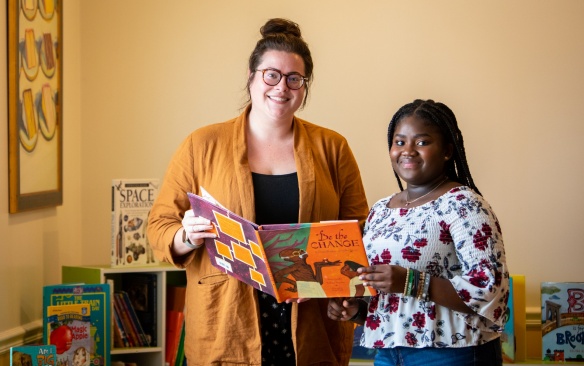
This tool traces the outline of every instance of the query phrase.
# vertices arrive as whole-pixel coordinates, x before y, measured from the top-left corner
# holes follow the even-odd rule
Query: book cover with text
[[[75,304],[55,305],[47,307],[47,316],[44,331],[48,336],[49,344],[55,345],[57,355],[55,365],[64,365],[89,366],[90,356],[93,351],[93,343],[91,339],[90,326],[91,328],[90,304],[84,303],[79,303]]]
[[[150,210],[158,194],[159,184],[159,179],[113,179],[111,189],[111,267],[155,265],[159,262],[154,255],[147,238],[147,223]]]
[[[584,362],[584,282],[542,282],[541,287],[542,341],[542,359],[546,361],[561,362]]]
[[[90,304],[90,338],[91,342],[90,365],[104,365],[109,364],[112,332],[111,329],[111,305],[110,288],[109,284],[60,284],[58,285],[49,285],[43,287],[43,319],[48,319],[49,306],[58,305],[81,304]],[[43,334],[43,343],[49,344],[49,334],[45,331]]]
[[[241,217],[209,199],[188,192],[192,208],[196,216],[201,216],[211,220],[218,238],[205,240],[205,247],[214,266],[248,284],[275,297],[280,302],[287,299],[302,298],[351,297],[375,295],[375,290],[364,286],[357,276],[356,269],[368,265],[360,227],[357,221],[329,221],[325,222],[269,225],[260,226]]]
[[[47,365],[56,366],[57,365],[56,360],[57,354],[55,345],[32,345],[30,346],[18,346],[10,348],[10,365],[13,366],[49,366]]]

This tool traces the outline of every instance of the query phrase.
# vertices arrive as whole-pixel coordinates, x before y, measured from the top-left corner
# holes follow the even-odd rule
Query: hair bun
[[[298,24],[289,20],[281,18],[274,18],[269,20],[261,27],[260,32],[263,38],[265,38],[271,35],[277,34],[281,33],[295,36],[301,39],[301,32]]]

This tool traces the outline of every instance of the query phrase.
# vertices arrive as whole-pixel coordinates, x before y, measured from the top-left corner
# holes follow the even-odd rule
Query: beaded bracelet
[[[407,296],[407,291],[409,275],[410,269],[408,268],[406,268],[405,282],[404,287],[403,295],[406,296]]]
[[[406,276],[406,285],[404,291],[404,296],[410,296],[411,294],[413,284],[414,280],[414,270],[412,269],[407,268]]]
[[[427,273],[424,280],[424,283],[421,295],[419,299],[422,301],[426,301],[426,302],[430,300],[429,288],[430,284],[431,276],[429,273]]]
[[[427,274],[426,272],[421,272],[420,274],[420,278],[418,282],[417,289],[416,293],[415,291],[415,296],[418,300],[421,299],[421,294],[422,294],[425,281],[425,276],[426,278]]]

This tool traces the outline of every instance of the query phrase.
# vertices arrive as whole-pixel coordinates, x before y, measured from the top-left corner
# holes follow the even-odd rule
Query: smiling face
[[[290,90],[286,84],[285,75],[276,86],[267,85],[262,78],[262,72],[250,70],[251,78],[250,87],[249,87],[252,105],[251,115],[258,118],[274,121],[281,121],[290,122],[294,114],[302,104],[305,92],[306,84],[297,90]],[[304,75],[305,69],[304,62],[300,56],[296,54],[282,51],[275,51],[271,50],[264,53],[262,60],[256,69],[261,70],[269,68],[277,70],[284,74],[298,73]]]
[[[442,179],[445,174],[445,164],[451,158],[453,149],[451,144],[444,145],[443,137],[439,128],[430,122],[413,115],[403,117],[397,124],[392,140],[392,145],[390,151],[390,156],[393,168],[400,178],[408,183],[408,185],[416,185],[421,186],[434,183],[438,179]]]

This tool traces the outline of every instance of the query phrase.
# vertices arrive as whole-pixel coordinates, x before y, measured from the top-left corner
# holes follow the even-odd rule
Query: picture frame
[[[7,6],[8,40],[8,83],[9,167],[9,213],[16,213],[61,205],[63,200],[62,173],[63,166],[62,161],[63,142],[62,129],[62,71],[63,67],[62,52],[62,0],[8,0]]]

